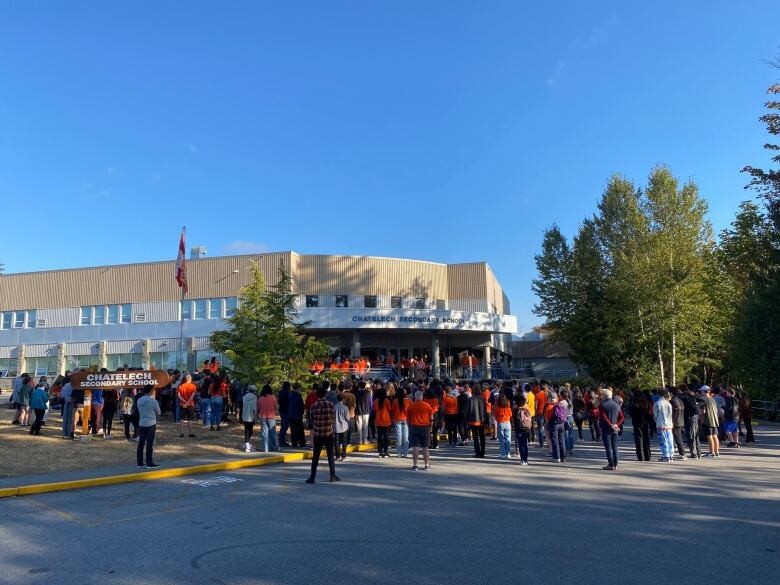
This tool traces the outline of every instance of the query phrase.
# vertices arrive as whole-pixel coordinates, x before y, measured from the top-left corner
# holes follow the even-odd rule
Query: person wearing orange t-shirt
[[[511,442],[511,423],[512,411],[505,394],[501,392],[498,397],[496,405],[493,411],[493,415],[496,423],[497,431],[497,435],[499,439],[499,457],[503,459],[511,458],[510,452]]]
[[[391,418],[391,405],[390,401],[387,397],[385,388],[379,388],[376,393],[373,408],[375,415],[375,423],[377,431],[377,437],[379,456],[381,458],[389,457],[388,449],[389,447],[389,432],[392,421]]]
[[[442,404],[444,412],[445,424],[449,445],[453,447],[457,445],[458,419],[458,410],[457,397],[450,386],[445,386]]]
[[[419,449],[423,450],[424,468],[425,472],[431,469],[429,462],[429,447],[431,423],[434,412],[430,405],[423,400],[423,392],[417,391],[415,394],[415,400],[410,407],[408,417],[410,425],[410,442],[412,447],[413,463],[412,471],[418,471],[418,465]]]
[[[536,430],[538,435],[539,445],[540,449],[544,447],[545,439],[545,427],[544,412],[547,402],[546,387],[542,388],[536,387],[533,392],[535,400],[535,418]]]
[[[411,405],[411,401],[406,398],[406,389],[401,387],[396,392],[395,398],[392,402],[392,416],[395,428],[397,456],[405,458],[408,456],[409,440],[409,431],[408,416]]]
[[[188,374],[185,379],[185,382],[179,385],[177,392],[177,397],[180,409],[180,438],[184,438],[185,426],[186,426],[189,438],[196,437],[192,432],[192,427],[191,422],[194,417],[195,410],[194,397],[197,390],[196,386],[192,382],[192,377]]]

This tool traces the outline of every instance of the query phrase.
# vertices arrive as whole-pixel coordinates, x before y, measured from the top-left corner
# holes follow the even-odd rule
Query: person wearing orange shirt
[[[497,435],[499,439],[499,457],[503,459],[511,458],[510,452],[511,442],[511,423],[512,411],[505,394],[500,392],[493,414],[497,428]]]
[[[392,402],[392,417],[394,422],[396,437],[396,449],[398,457],[408,458],[409,432],[408,417],[411,401],[406,398],[406,389],[402,387],[396,390],[395,398]]]
[[[544,448],[545,438],[545,425],[544,413],[547,402],[546,390],[546,386],[543,388],[536,387],[533,392],[535,399],[535,424],[540,448]]]
[[[430,405],[423,400],[423,392],[417,391],[415,394],[415,400],[410,407],[409,411],[410,433],[410,442],[412,446],[413,464],[412,471],[418,471],[418,466],[419,450],[422,449],[424,462],[424,471],[428,471],[432,468],[429,463],[429,447],[431,423],[433,415],[433,410]]]
[[[445,425],[449,445],[453,447],[457,445],[458,421],[458,407],[456,393],[453,392],[451,386],[445,386],[442,406],[444,411]]]
[[[497,440],[497,425],[494,423],[496,422],[493,416],[492,409],[492,391],[490,385],[486,385],[483,391],[482,390],[482,395],[485,400],[486,404],[486,409],[488,417],[489,424],[493,425],[493,435],[492,440]],[[486,427],[486,432],[488,430]]]
[[[185,379],[185,382],[179,385],[177,392],[177,397],[180,409],[180,438],[184,437],[185,426],[186,426],[189,438],[196,437],[192,432],[192,427],[191,422],[194,417],[195,409],[194,396],[197,390],[196,386],[192,382],[192,377],[188,374]]]
[[[375,423],[377,431],[377,437],[379,456],[381,458],[389,457],[388,449],[389,447],[389,431],[392,423],[391,416],[391,407],[390,400],[387,399],[385,388],[381,388],[376,391],[373,407],[375,415]]]
[[[229,385],[227,379],[224,375],[219,379],[214,378],[210,388],[211,400],[211,412],[210,429],[214,431],[215,425],[217,431],[221,431],[222,414],[224,399],[227,394]]]

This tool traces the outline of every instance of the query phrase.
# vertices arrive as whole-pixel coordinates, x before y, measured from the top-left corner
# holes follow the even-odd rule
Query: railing
[[[508,377],[511,379],[541,379],[554,381],[575,379],[581,375],[577,370],[534,370],[529,367],[524,368],[514,369],[508,369]]]
[[[780,418],[780,402],[756,400],[751,400],[752,404],[753,414],[755,419],[762,419],[766,421],[778,421]]]

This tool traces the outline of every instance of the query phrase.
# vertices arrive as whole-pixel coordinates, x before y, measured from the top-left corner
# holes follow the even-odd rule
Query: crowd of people
[[[681,386],[627,393],[604,386],[585,388],[543,383],[521,384],[515,381],[482,381],[417,378],[383,382],[350,376],[331,382],[322,377],[305,390],[299,383],[284,382],[276,391],[268,383],[261,388],[229,378],[213,359],[191,374],[171,371],[170,384],[162,388],[92,390],[88,421],[84,421],[85,390],[72,388],[68,372],[50,387],[45,375],[36,382],[26,373],[16,381],[11,398],[17,408],[12,425],[30,426],[29,434],[38,435],[47,418],[50,402],[56,399],[62,411],[62,437],[75,439],[75,428],[86,422],[91,434],[111,438],[114,419],[120,417],[126,441],[137,442],[137,465],[154,469],[153,449],[157,417],[170,410],[179,428],[179,438],[197,438],[192,425],[200,423],[206,430],[220,432],[232,414],[244,427],[243,451],[252,453],[255,426],[260,428],[258,448],[265,453],[287,448],[313,448],[311,482],[315,477],[321,448],[326,450],[332,480],[336,482],[335,461],[347,461],[347,446],[377,441],[379,458],[390,457],[392,444],[396,457],[407,458],[412,453],[412,470],[430,471],[430,450],[438,449],[441,436],[449,447],[471,447],[475,458],[485,458],[487,439],[498,442],[498,458],[519,460],[521,466],[530,464],[529,446],[538,445],[542,457],[561,464],[574,455],[576,444],[585,440],[585,424],[591,441],[602,441],[607,459],[604,470],[617,471],[620,463],[618,445],[627,418],[631,420],[637,460],[652,461],[652,439],[657,436],[660,461],[668,463],[706,457],[719,458],[721,447],[738,448],[743,434],[746,444],[755,442],[750,397],[729,387]]]

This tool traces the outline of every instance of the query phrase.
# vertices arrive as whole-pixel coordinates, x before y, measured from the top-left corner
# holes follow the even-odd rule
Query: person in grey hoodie
[[[251,438],[253,433],[254,425],[258,418],[256,386],[250,385],[245,390],[242,399],[242,406],[241,417],[244,428],[244,451],[248,453],[252,451],[251,442]]]
[[[343,397],[342,393],[337,393],[336,398],[334,423],[335,445],[335,459],[341,461],[346,461],[349,425],[350,421],[349,408],[343,401]]]
[[[161,467],[153,460],[153,447],[156,431],[156,427],[157,417],[161,415],[160,406],[154,396],[154,387],[151,385],[145,385],[142,391],[142,395],[137,402],[137,407],[139,415],[139,439],[137,449],[137,466],[149,469],[155,469]],[[146,447],[146,463],[144,466],[144,447]]]

